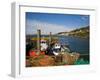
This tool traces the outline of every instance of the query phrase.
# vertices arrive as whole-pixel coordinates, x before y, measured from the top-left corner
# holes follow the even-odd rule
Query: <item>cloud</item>
[[[56,34],[56,33],[65,31],[69,31],[72,29],[65,27],[67,26],[61,25],[53,24],[45,22],[43,22],[35,20],[27,20],[26,23],[26,34],[36,34],[37,33],[37,29],[40,29],[42,34],[50,34],[48,33],[52,32],[52,34]]]

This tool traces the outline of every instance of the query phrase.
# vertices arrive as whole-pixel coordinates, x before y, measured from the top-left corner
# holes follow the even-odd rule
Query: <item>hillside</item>
[[[62,32],[58,33],[58,35],[71,36],[79,37],[84,38],[90,37],[89,36],[89,26],[81,28],[80,28],[73,30],[69,32]]]

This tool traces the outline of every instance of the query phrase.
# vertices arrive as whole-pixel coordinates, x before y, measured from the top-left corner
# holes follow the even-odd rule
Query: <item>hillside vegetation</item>
[[[88,38],[89,36],[89,26],[81,28],[80,28],[73,30],[69,32],[63,32],[57,33],[60,35],[68,36],[72,36],[84,38]]]

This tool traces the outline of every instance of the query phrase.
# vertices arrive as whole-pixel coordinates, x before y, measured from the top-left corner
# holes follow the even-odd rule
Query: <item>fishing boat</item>
[[[69,48],[67,44],[67,46],[65,45],[61,45],[60,42],[55,42],[57,43],[53,43],[50,47],[48,51],[47,49],[47,55],[48,55],[52,56],[51,55],[57,60],[55,61],[61,62],[65,64],[70,65],[74,64],[78,59],[80,55],[79,53],[75,52],[71,52],[70,48]]]
[[[35,50],[31,50],[29,51],[29,55],[28,59],[31,60],[31,61],[33,65],[35,60],[35,63],[39,65],[40,66],[47,66],[51,65],[51,64],[55,66],[56,65],[74,65],[77,60],[79,59],[80,55],[79,53],[75,52],[71,52],[70,47],[69,49],[69,45],[63,45],[57,40],[53,40],[50,32],[50,36],[47,42],[47,39],[39,37],[41,36],[39,35],[41,35],[39,30],[38,29],[37,40],[37,49]],[[42,58],[42,61],[43,61],[41,65],[40,65],[39,61],[40,63]],[[42,54],[42,57],[41,56]],[[36,58],[38,59],[35,59]]]

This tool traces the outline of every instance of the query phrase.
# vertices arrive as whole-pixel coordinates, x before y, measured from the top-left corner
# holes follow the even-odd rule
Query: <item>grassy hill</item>
[[[84,27],[73,30],[69,32],[62,32],[58,33],[59,35],[72,36],[78,37],[85,38],[89,37],[89,26],[85,27]]]

